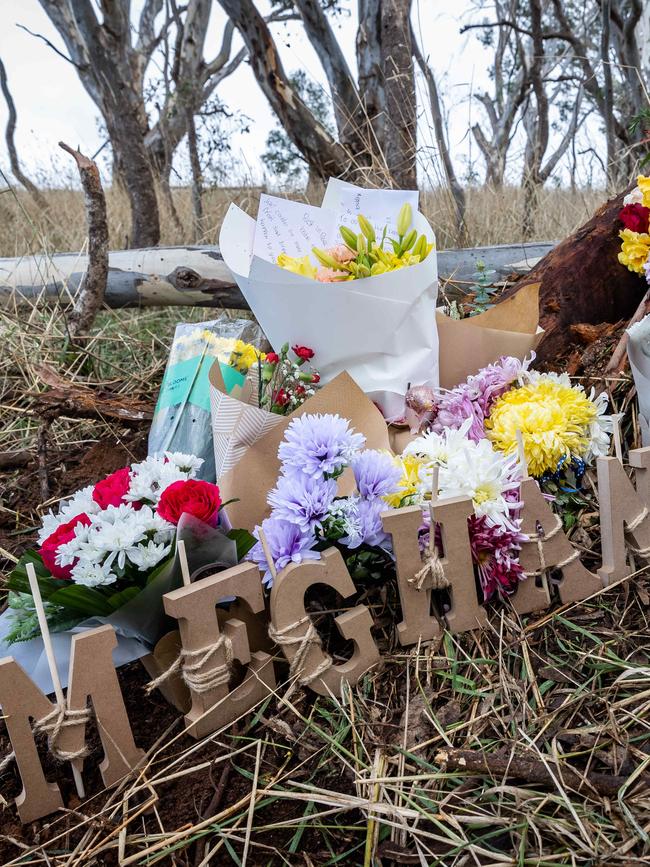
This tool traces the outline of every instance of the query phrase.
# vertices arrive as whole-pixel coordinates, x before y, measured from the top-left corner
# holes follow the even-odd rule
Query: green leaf
[[[237,550],[237,559],[239,563],[252,548],[256,543],[257,541],[251,533],[245,529],[233,529],[227,533],[227,537],[232,540],[235,542]]]
[[[132,585],[109,596],[107,601],[111,606],[114,611],[116,611],[137,596],[141,591],[140,587]]]
[[[98,590],[81,585],[68,582],[68,585],[58,590],[49,597],[49,601],[64,608],[86,616],[109,616],[114,610],[106,596]]]
[[[8,576],[6,585],[8,589],[20,593],[25,593],[31,596],[31,590],[26,569],[28,563],[33,564],[42,598],[46,600],[50,598],[54,592],[70,583],[65,579],[57,579],[52,577],[44,565],[40,556],[35,550],[27,550]]]

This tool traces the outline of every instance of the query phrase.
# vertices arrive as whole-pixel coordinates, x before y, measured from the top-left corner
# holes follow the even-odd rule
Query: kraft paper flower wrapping
[[[453,388],[483,367],[495,362],[502,356],[512,356],[523,360],[538,344],[544,332],[539,326],[539,283],[525,285],[512,297],[492,307],[482,314],[459,320],[452,319],[440,311],[436,314],[440,344],[440,385],[444,388]]]
[[[637,393],[639,409],[639,422],[643,447],[650,447],[650,315],[646,315],[640,322],[634,324],[627,330],[628,338],[628,355]]]
[[[263,195],[257,221],[232,204],[220,232],[220,249],[253,313],[276,352],[285,342],[309,345],[315,352],[322,381],[326,384],[345,369],[388,418],[401,416],[409,383],[438,385],[438,341],[435,313],[438,286],[437,263],[435,249],[419,264],[375,276],[345,282],[325,283],[282,269],[275,262],[282,251],[293,257],[309,255],[313,246],[326,247],[336,243],[340,223],[358,230],[357,214],[368,217],[379,237],[385,224],[392,230],[401,205],[407,202],[412,206],[414,228],[435,244],[435,235],[423,215],[417,212],[417,192],[390,190],[366,190],[331,178],[320,208]]]

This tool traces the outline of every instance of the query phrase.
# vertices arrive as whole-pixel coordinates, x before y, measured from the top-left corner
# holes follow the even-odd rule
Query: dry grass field
[[[29,195],[21,191],[6,191],[0,198],[0,256],[11,257],[39,251],[60,252],[82,249],[86,233],[82,194],[74,188],[45,190],[49,208],[45,213],[36,207]],[[256,213],[261,187],[234,187],[207,190],[204,201],[205,212],[200,233],[194,231],[189,188],[173,189],[174,203],[183,231],[179,233],[163,201],[161,205],[161,243],[170,245],[193,243],[216,244],[223,216],[232,200],[252,214]],[[522,226],[523,193],[520,187],[507,186],[501,189],[473,187],[467,189],[468,246],[492,245],[523,240]],[[596,189],[572,190],[547,188],[542,191],[535,219],[534,240],[554,240],[564,237],[585,221],[605,198],[605,191]],[[439,249],[459,246],[459,234],[448,192],[442,188],[423,193],[422,207],[436,233]],[[125,195],[120,189],[107,189],[107,197],[112,249],[126,247],[129,229],[129,214]],[[315,204],[320,204],[320,193],[312,197]]]

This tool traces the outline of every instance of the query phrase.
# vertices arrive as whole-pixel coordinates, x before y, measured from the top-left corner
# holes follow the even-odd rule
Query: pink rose
[[[130,467],[125,467],[116,471],[95,485],[92,496],[93,500],[104,510],[109,506],[118,506],[125,502],[125,496],[128,492],[130,484]]]
[[[92,521],[86,513],[81,513],[66,523],[59,526],[42,544],[38,550],[45,566],[54,578],[70,579],[73,564],[63,567],[56,563],[56,556],[59,546],[72,540],[75,535],[75,528],[78,524],[89,525]]]
[[[157,513],[164,519],[177,526],[181,516],[185,513],[193,516],[214,527],[218,521],[218,515],[221,502],[220,492],[218,486],[201,480],[180,480],[169,485],[162,493],[157,508]]]

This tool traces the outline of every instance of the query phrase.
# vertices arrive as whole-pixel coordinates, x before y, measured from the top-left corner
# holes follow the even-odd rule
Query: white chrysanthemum
[[[588,463],[595,458],[609,455],[611,436],[613,432],[614,422],[613,418],[606,413],[609,407],[609,400],[608,396],[604,391],[595,397],[595,389],[592,389],[590,396],[596,407],[597,411],[597,416],[590,425],[589,429],[590,441],[585,459]]]
[[[164,452],[165,456],[167,460],[181,470],[188,473],[190,478],[195,478],[197,472],[203,464],[204,460],[191,454],[186,454],[178,452]]]
[[[129,552],[129,560],[141,571],[147,571],[153,568],[165,558],[169,553],[171,549],[171,545],[157,544],[153,541],[149,541],[146,545],[141,543]]]
[[[466,419],[458,429],[445,428],[444,433],[428,432],[420,436],[407,445],[402,454],[416,456],[428,459],[433,464],[444,466],[458,451],[463,449],[468,443],[467,434],[472,424],[472,419]]]
[[[58,513],[55,515],[51,510],[42,518],[42,525],[38,533],[38,540],[40,545],[62,524],[83,513],[90,515],[98,513],[101,509],[92,498],[94,486],[90,485],[77,492],[71,497],[61,502]]]
[[[117,580],[117,576],[111,571],[110,564],[106,563],[102,564],[89,562],[85,560],[80,560],[72,569],[71,576],[73,581],[78,584],[89,587],[103,586],[112,584]]]
[[[572,383],[568,373],[564,372],[560,373],[552,372],[541,372],[533,370],[528,370],[524,375],[524,379],[529,383],[536,385],[540,382],[549,381],[557,383],[567,387],[576,387],[582,389],[582,386]]]
[[[129,558],[137,545],[144,540],[145,535],[137,520],[137,513],[128,505],[121,505],[117,507],[110,507],[98,516],[99,520],[93,522],[93,529],[90,535],[89,544],[94,547],[99,554],[103,553],[107,555],[105,564],[117,563],[118,568],[123,569],[125,565],[127,557]]]
[[[172,463],[165,463],[161,469],[158,480],[158,487],[157,496],[158,499],[167,487],[177,481],[186,481],[191,477],[189,472],[183,471],[179,467]]]
[[[475,513],[479,517],[484,516],[496,526],[513,528],[509,513],[513,503],[504,498],[507,492],[517,489],[520,478],[516,456],[508,457],[494,450],[489,440],[482,440],[476,443],[466,440],[464,448],[456,450],[445,467],[441,468],[439,476],[439,496],[443,498],[465,496],[472,499]]]
[[[74,537],[70,541],[60,544],[57,549],[56,562],[59,566],[65,567],[71,564],[80,557],[89,560],[94,559],[92,551],[88,552],[91,530],[90,526],[79,523],[74,528]]]
[[[171,523],[160,516],[150,507],[145,505],[134,514],[139,527],[144,534],[153,534],[153,541],[157,543],[165,543],[171,540],[175,532],[175,526]]]
[[[629,193],[624,197],[623,203],[624,205],[637,204],[643,204],[643,193],[638,186]]]

